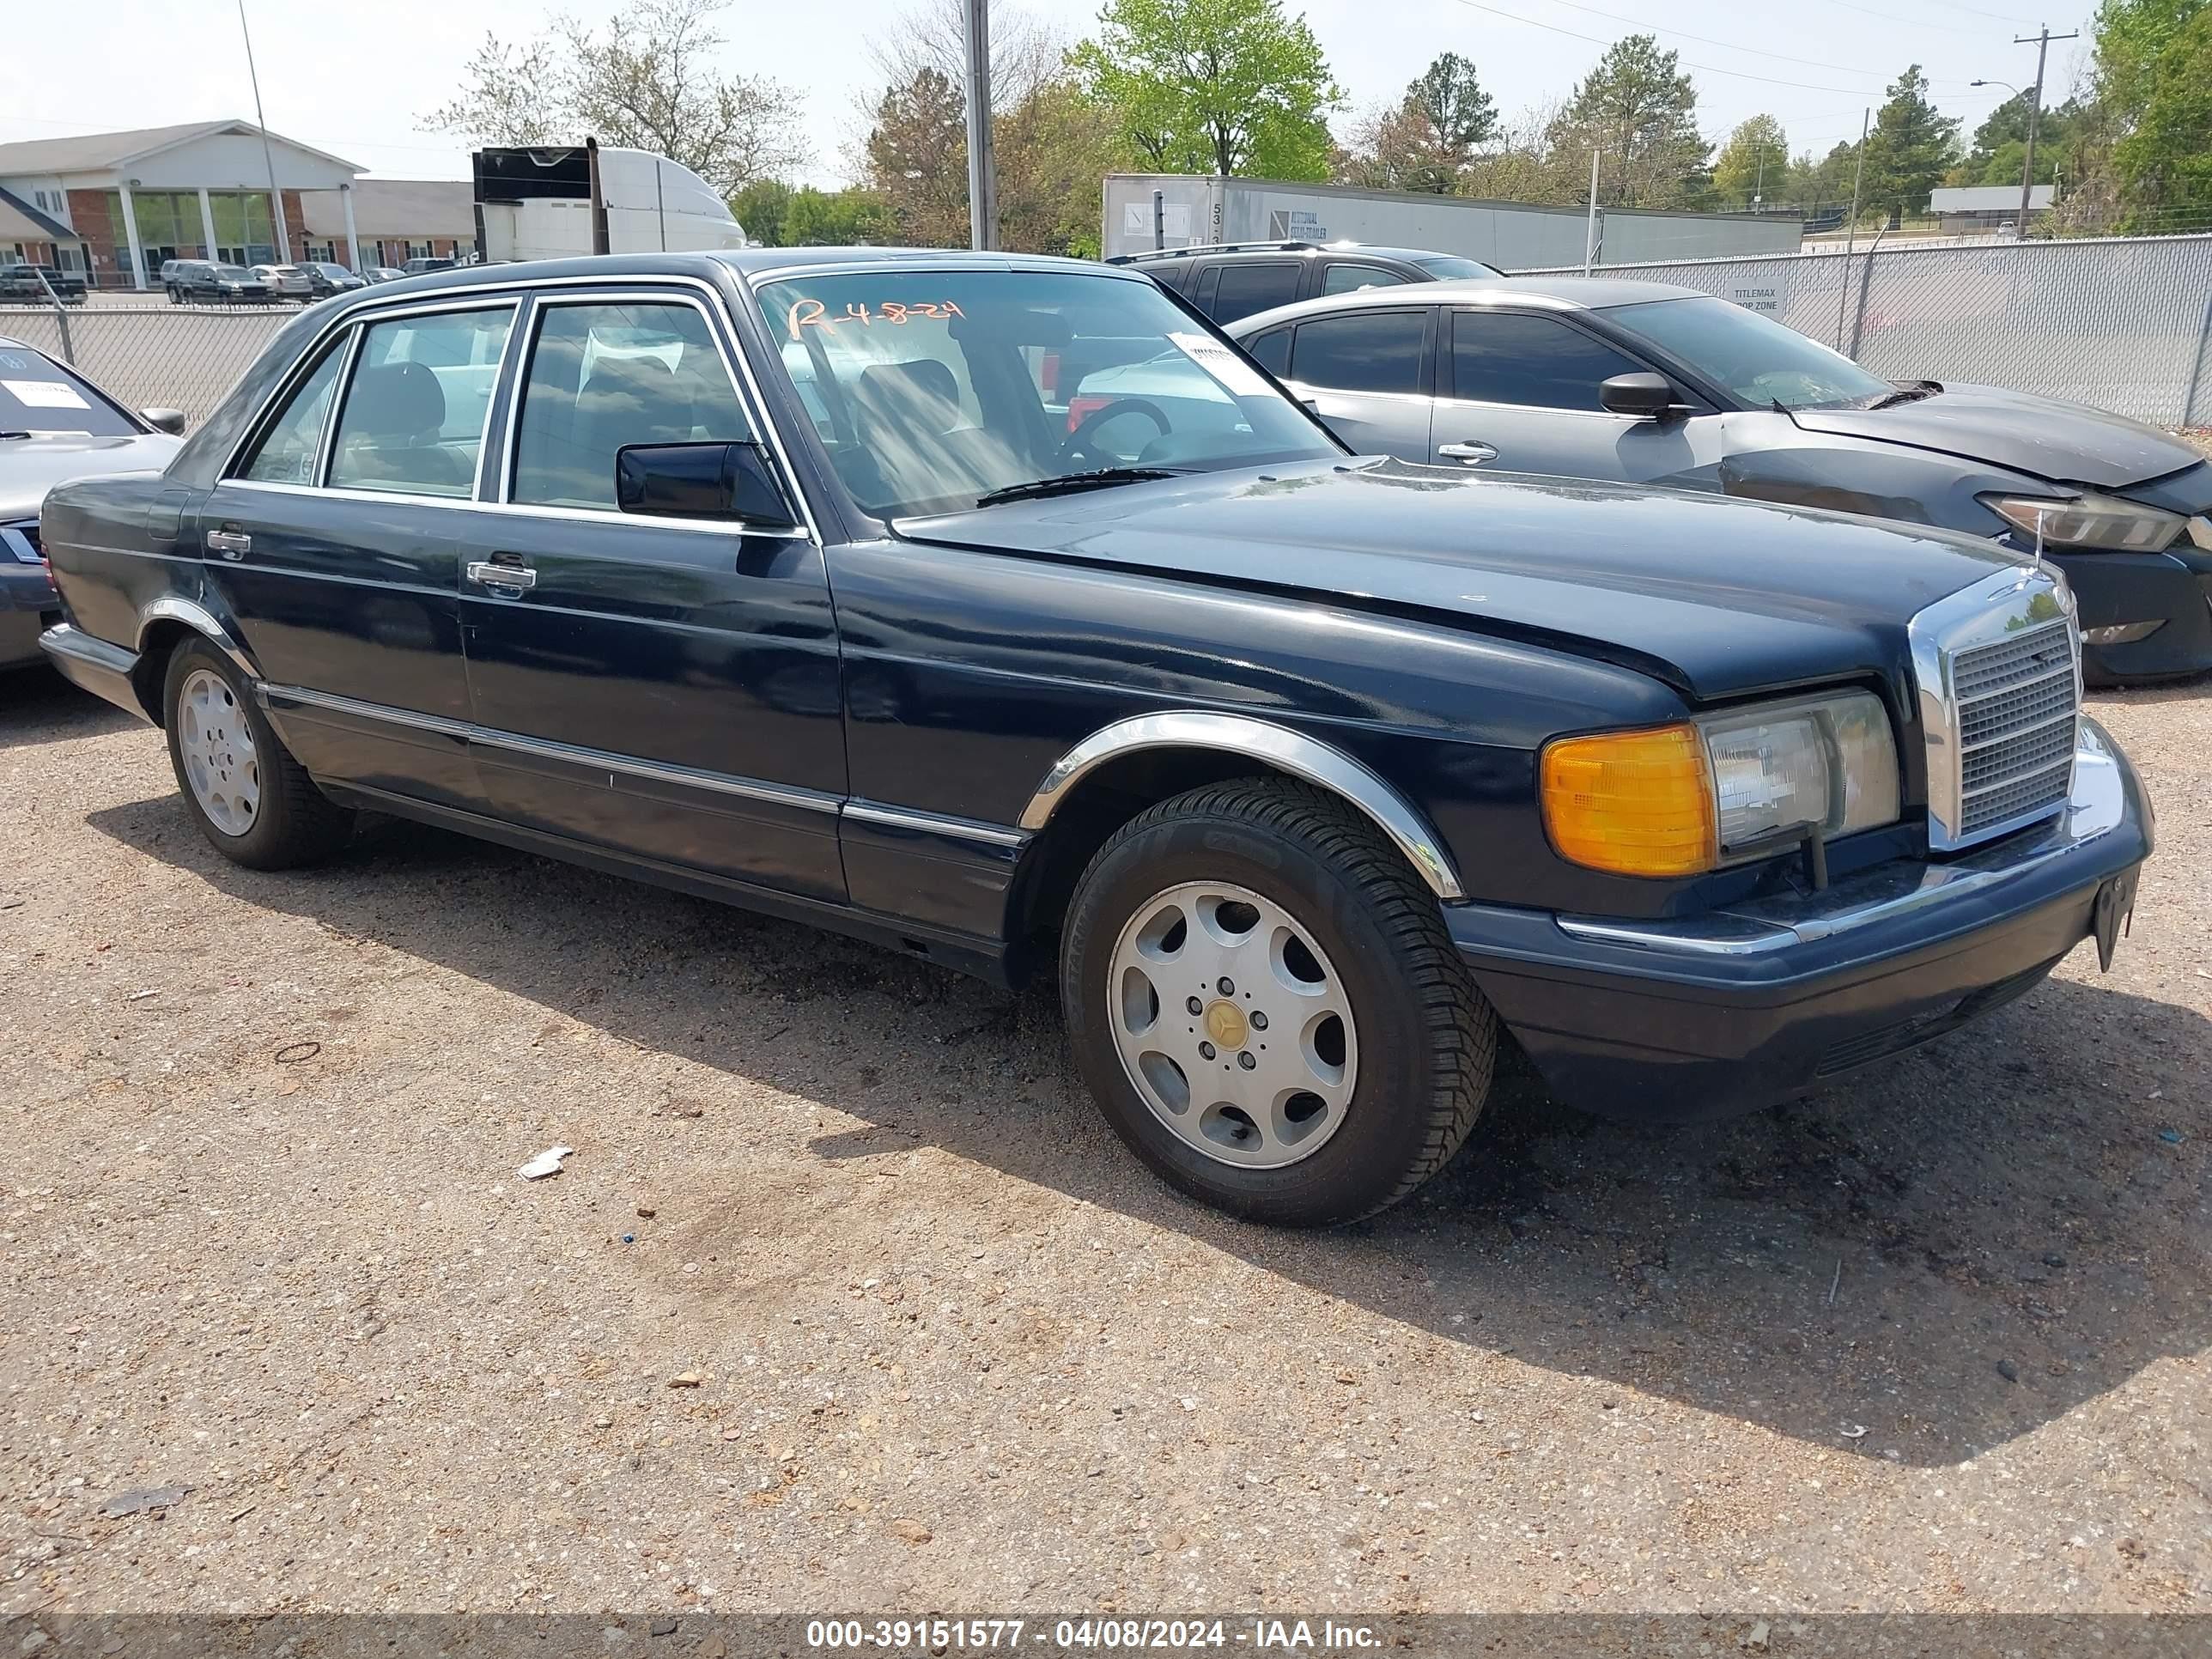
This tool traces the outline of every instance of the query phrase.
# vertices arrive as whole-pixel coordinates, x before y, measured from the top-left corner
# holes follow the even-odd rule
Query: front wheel
[[[1152,808],[1109,839],[1079,883],[1061,946],[1061,997],[1072,1045],[1087,1085],[1117,1133],[1154,1171],[1186,1193],[1250,1219],[1303,1227],[1350,1222],[1397,1203],[1441,1168],[1468,1137],[1487,1091],[1496,1048],[1496,1020],[1453,948],[1433,896],[1370,822],[1338,798],[1300,783],[1249,778],[1200,788]]]
[[[169,661],[164,685],[164,723],[173,767],[190,812],[210,842],[235,863],[258,870],[288,868],[319,861],[343,844],[351,830],[352,814],[324,796],[277,737],[239,671],[221,653],[196,637],[179,645]]]

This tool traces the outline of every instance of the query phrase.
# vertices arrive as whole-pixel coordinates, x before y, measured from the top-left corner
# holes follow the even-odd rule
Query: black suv
[[[1300,300],[1370,288],[1463,277],[1495,277],[1503,274],[1495,268],[1458,255],[1401,248],[1291,240],[1205,246],[1118,257],[1108,263],[1134,265],[1182,296],[1223,326],[1245,316]]]

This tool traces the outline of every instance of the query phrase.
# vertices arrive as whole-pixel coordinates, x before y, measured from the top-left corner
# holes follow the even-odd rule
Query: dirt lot
[[[1497,1104],[1459,1163],[1411,1206],[1346,1234],[1285,1237],[1226,1222],[1165,1194],[1114,1142],[1076,1088],[1048,1000],[1013,997],[852,944],[402,825],[374,828],[335,870],[263,877],[224,864],[187,825],[153,732],[33,674],[0,682],[0,966],[12,991],[1,1034],[0,1614],[156,1609],[2204,1609],[2212,1600],[2212,686],[2096,700],[2151,782],[2163,841],[2112,975],[2081,947],[2048,986],[1975,1028],[1816,1099],[1708,1130],[1638,1133],[1562,1114],[1523,1086]],[[123,1492],[188,1486],[165,1516],[104,1513]],[[554,1141],[578,1149],[559,1178],[525,1184],[515,1167]]]

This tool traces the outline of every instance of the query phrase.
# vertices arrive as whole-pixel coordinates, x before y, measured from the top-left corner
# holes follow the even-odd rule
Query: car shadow
[[[1106,1129],[1075,1079],[1049,991],[1010,994],[889,951],[410,825],[374,820],[334,867],[286,876],[240,870],[208,848],[172,797],[95,812],[93,828],[240,900],[385,944],[539,1005],[628,1043],[769,1082],[862,1121],[812,1143],[823,1159],[871,1157],[924,1142],[1042,1187],[1116,1209],[1449,1343],[1657,1395],[1808,1441],[1918,1465],[1952,1464],[2048,1423],[2167,1356],[2196,1357],[2212,1338],[2202,1166],[2212,1114],[2183,1072],[2212,1048],[2212,1023],[2181,1006],[2058,979],[1971,1028],[1804,1100],[1728,1123],[1662,1130],[1599,1121],[1553,1105],[1524,1070],[1504,1077],[1467,1150],[1413,1200],[1376,1220],[1333,1234],[1290,1234],[1230,1221],[1153,1183]],[[855,1054],[857,1032],[881,1051]]]
[[[0,672],[0,750],[70,740],[132,727],[142,724],[112,705],[77,688],[49,666],[35,665]]]

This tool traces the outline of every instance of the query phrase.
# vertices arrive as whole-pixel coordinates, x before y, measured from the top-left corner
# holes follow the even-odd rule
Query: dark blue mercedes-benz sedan
[[[1133,271],[1037,258],[834,249],[626,258],[453,271],[331,300],[292,321],[163,474],[70,483],[47,498],[42,529],[66,617],[43,644],[75,681],[164,727],[187,811],[224,855],[257,868],[311,863],[372,808],[831,927],[1003,981],[1056,972],[1075,1060],[1115,1130],[1163,1177],[1237,1213],[1289,1224],[1341,1222],[1390,1205],[1440,1168],[1474,1129],[1505,1031],[1563,1099],[1623,1117],[1693,1118],[1771,1102],[1946,1031],[2027,990],[2085,938],[2109,958],[2151,842],[2149,810],[2124,757],[2081,710],[2079,626],[2063,578],[1985,542],[1814,511],[1633,487],[1483,480],[1356,459],[1206,321]],[[1122,393],[1085,399],[1103,370],[1134,366]],[[1098,434],[1149,426],[1133,453]]]

